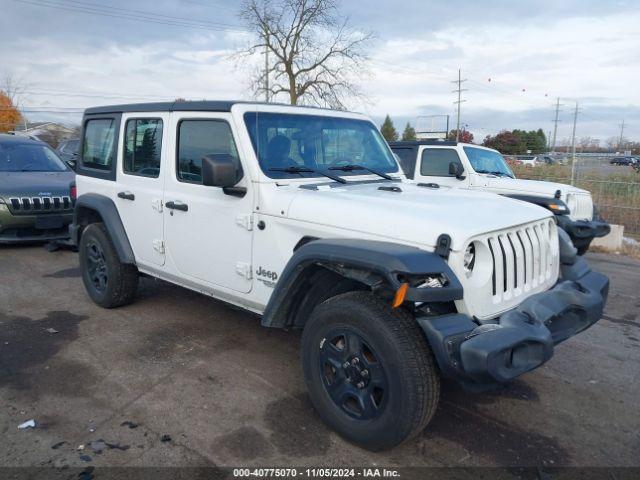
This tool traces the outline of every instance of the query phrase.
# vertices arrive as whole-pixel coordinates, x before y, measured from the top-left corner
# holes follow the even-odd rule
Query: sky
[[[368,46],[369,70],[356,80],[368,97],[368,102],[348,101],[349,108],[369,115],[379,124],[388,113],[400,131],[408,121],[423,129],[444,129],[444,120],[429,120],[429,115],[449,115],[450,127],[456,126],[454,83],[460,69],[463,80],[461,122],[478,140],[507,128],[552,130],[557,97],[562,105],[558,127],[558,144],[571,135],[575,103],[579,104],[577,135],[604,139],[620,135],[620,123],[625,122],[624,136],[634,141],[640,138],[640,1],[572,0],[507,1],[499,0],[446,2],[429,0],[369,1],[342,0],[341,12],[357,30],[374,32],[375,37]],[[252,35],[244,30],[238,17],[238,2],[219,0],[112,0],[0,0],[0,81],[9,74],[26,88],[21,104],[29,120],[55,120],[71,124],[79,122],[82,109],[94,105],[185,99],[251,99],[246,65],[237,66],[229,56],[248,42]]]

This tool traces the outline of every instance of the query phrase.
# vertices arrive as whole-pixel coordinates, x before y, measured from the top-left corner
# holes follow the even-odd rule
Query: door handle
[[[124,192],[120,192],[117,194],[118,198],[133,201],[135,200],[135,196],[133,193],[126,191]]]
[[[184,212],[188,211],[188,205],[183,203],[179,201],[169,201],[165,203],[165,205],[168,209],[184,211]]]

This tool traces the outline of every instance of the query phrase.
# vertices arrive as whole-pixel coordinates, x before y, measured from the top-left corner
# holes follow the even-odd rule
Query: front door
[[[121,148],[118,153],[117,188],[115,201],[137,261],[138,265],[165,265],[165,256],[163,242],[163,212],[162,201],[164,180],[163,171],[167,166],[163,159],[168,145],[166,130],[169,117],[167,113],[152,113],[148,114],[133,114],[123,115],[121,123]]]
[[[164,199],[166,211],[165,235],[167,252],[179,274],[193,281],[245,293],[251,290],[251,262],[252,234],[251,230],[252,198],[251,185],[247,178],[242,178],[237,185],[247,187],[247,193],[242,197],[228,194],[221,188],[202,185],[201,164],[204,155],[231,155],[237,162],[238,171],[243,171],[233,132],[233,120],[230,113],[173,112],[171,122],[172,133],[175,137],[175,153],[166,174]]]
[[[449,163],[455,163],[463,166],[458,153],[455,148],[439,147],[424,147],[420,153],[418,158],[419,164],[419,169],[415,179],[419,179],[420,182],[431,182],[452,187],[464,187],[468,185],[468,177],[469,172],[465,171],[463,175],[468,176],[464,179],[459,179],[454,175],[449,174]]]

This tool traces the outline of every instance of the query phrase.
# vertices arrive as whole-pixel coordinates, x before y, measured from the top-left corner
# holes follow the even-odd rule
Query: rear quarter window
[[[81,136],[79,150],[79,161],[77,167],[76,174],[115,181],[116,177],[117,150],[118,146],[121,114],[115,113],[92,118],[91,114],[83,119],[83,130]]]

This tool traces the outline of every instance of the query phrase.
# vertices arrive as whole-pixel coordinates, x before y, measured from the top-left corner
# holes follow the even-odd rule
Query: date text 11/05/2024
[[[303,469],[289,468],[242,468],[233,470],[233,477],[256,477],[260,478],[279,477],[331,478],[353,478],[357,477],[370,478],[383,478],[399,478],[400,474],[398,470],[383,468],[307,468]]]

